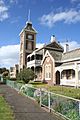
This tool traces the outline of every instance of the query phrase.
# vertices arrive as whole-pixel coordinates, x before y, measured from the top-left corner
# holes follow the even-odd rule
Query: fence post
[[[40,107],[42,104],[42,96],[41,87],[40,90]]]
[[[50,100],[51,94],[52,93],[48,92],[48,104],[49,112],[51,112],[51,109],[50,106],[51,108],[50,104]]]
[[[26,90],[27,92],[27,98],[28,96],[28,87],[29,89],[28,85]]]
[[[80,101],[79,103],[79,117],[80,115]]]

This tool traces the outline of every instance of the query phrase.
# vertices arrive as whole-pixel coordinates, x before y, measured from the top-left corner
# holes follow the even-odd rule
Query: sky
[[[9,68],[11,66],[15,66],[13,65],[19,63],[19,54],[20,42],[20,38],[19,34],[24,27],[28,18],[29,9],[30,9],[31,17],[30,17],[34,28],[35,28],[38,33],[37,36],[37,47],[40,47],[41,45],[50,43],[50,41],[51,35],[55,35],[58,42],[59,41],[63,47],[67,40],[70,48],[70,50],[80,47],[80,0],[0,0],[0,67],[5,67]]]

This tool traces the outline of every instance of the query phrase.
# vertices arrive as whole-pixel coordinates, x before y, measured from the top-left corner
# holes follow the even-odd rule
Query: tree
[[[4,68],[0,68],[0,75],[1,73],[4,79],[8,79],[9,77],[9,70],[7,68],[3,67]]]
[[[20,72],[19,74],[18,72],[17,80],[22,80],[26,83],[30,82],[29,81],[34,79],[35,78],[35,74],[34,73],[30,68],[26,69],[25,68],[21,71]]]
[[[6,70],[9,74],[9,70],[4,67],[2,68],[0,68],[0,74],[3,74]]]
[[[3,78],[4,77],[8,76],[9,72],[8,71],[4,71],[6,72],[3,72],[2,76],[3,74]]]
[[[4,80],[10,79],[9,78],[9,71],[6,70],[6,71],[2,73]]]

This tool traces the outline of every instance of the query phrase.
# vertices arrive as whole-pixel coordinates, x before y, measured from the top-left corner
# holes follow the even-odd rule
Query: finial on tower
[[[31,19],[31,13],[29,8],[28,15],[28,19],[26,23],[27,24],[28,23],[32,24]]]
[[[30,10],[29,8],[28,18],[28,22],[30,22]]]

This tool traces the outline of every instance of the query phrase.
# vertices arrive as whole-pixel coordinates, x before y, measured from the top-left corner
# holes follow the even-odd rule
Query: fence
[[[22,85],[22,84],[10,81],[7,81],[7,85],[8,85],[23,93],[24,94],[29,97],[36,100],[41,106],[44,106],[48,108],[50,112],[51,111],[54,111],[65,117],[66,119],[71,120],[80,120],[80,100],[74,99],[70,97],[68,97],[61,95],[46,91],[46,89],[42,89],[38,88],[40,89],[35,88],[30,85]]]

